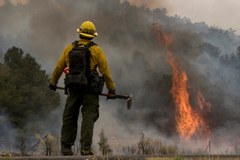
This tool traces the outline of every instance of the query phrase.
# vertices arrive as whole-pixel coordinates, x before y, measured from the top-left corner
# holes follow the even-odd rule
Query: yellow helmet
[[[97,37],[98,33],[96,32],[96,28],[94,24],[90,21],[86,21],[84,22],[83,22],[77,30],[77,32],[81,35],[85,37],[92,38]]]

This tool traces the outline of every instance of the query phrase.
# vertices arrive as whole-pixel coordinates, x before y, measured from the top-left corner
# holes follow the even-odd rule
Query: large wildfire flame
[[[171,93],[172,93],[176,108],[177,108],[177,112],[178,114],[176,118],[177,120],[177,130],[181,137],[188,138],[189,138],[195,134],[200,128],[205,130],[205,131],[209,129],[203,129],[206,127],[204,119],[202,118],[200,114],[199,114],[193,110],[189,100],[189,95],[188,91],[187,80],[188,80],[186,72],[180,70],[176,59],[171,52],[168,52],[168,63],[171,65],[173,73],[172,84],[172,88]],[[205,102],[203,97],[199,97],[203,95],[199,92],[198,98],[200,106],[203,109]]]
[[[197,133],[201,135],[202,136],[208,136],[210,133],[210,131],[206,124],[205,120],[202,117],[201,113],[194,111],[190,103],[189,99],[190,97],[188,91],[188,82],[187,84],[188,79],[187,75],[185,71],[181,71],[178,60],[175,58],[171,50],[171,46],[173,42],[173,38],[169,35],[165,33],[160,30],[160,25],[156,23],[155,23],[153,27],[153,30],[157,37],[158,42],[162,44],[163,44],[167,51],[167,61],[170,65],[172,68],[173,73],[172,82],[172,87],[171,91],[176,108],[177,114],[176,116],[177,130],[180,136],[180,137],[188,139],[197,134]],[[198,102],[198,106],[202,113],[205,108],[207,108],[209,112],[210,110],[210,104],[206,102],[201,92],[198,92],[197,98]]]

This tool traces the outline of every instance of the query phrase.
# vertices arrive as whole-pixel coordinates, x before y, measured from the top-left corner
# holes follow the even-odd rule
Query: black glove
[[[49,87],[49,89],[56,91],[56,85],[50,84]]]
[[[107,100],[110,99],[115,99],[116,91],[117,90],[109,90],[108,93],[109,96],[107,96]]]

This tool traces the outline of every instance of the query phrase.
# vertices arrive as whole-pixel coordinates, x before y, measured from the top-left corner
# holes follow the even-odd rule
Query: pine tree
[[[49,78],[41,67],[36,61],[30,54],[25,54],[22,49],[15,47],[11,47],[4,55],[4,59],[2,64],[0,64],[0,113],[9,120],[15,131],[17,131],[17,137],[22,137],[18,139],[22,141],[20,146],[26,146],[22,140],[26,140],[25,136],[32,135],[36,132],[38,132],[45,127],[43,120],[47,119],[50,112],[58,107],[60,103],[60,97],[58,93],[49,90],[48,86]],[[8,131],[2,130],[1,133],[0,138],[5,135],[6,136]],[[5,125],[0,122],[0,128]]]
[[[101,151],[102,155],[108,155],[112,153],[112,150],[109,145],[107,141],[108,141],[107,137],[106,137],[103,129],[102,129],[99,135],[99,139],[100,139],[98,143],[99,147],[99,151]]]

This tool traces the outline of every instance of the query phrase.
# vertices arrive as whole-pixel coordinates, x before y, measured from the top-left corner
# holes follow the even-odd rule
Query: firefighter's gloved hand
[[[50,84],[49,87],[49,89],[56,91],[56,85]]]
[[[110,99],[115,99],[116,91],[117,90],[109,90],[108,93],[109,96],[107,96],[107,100]]]

